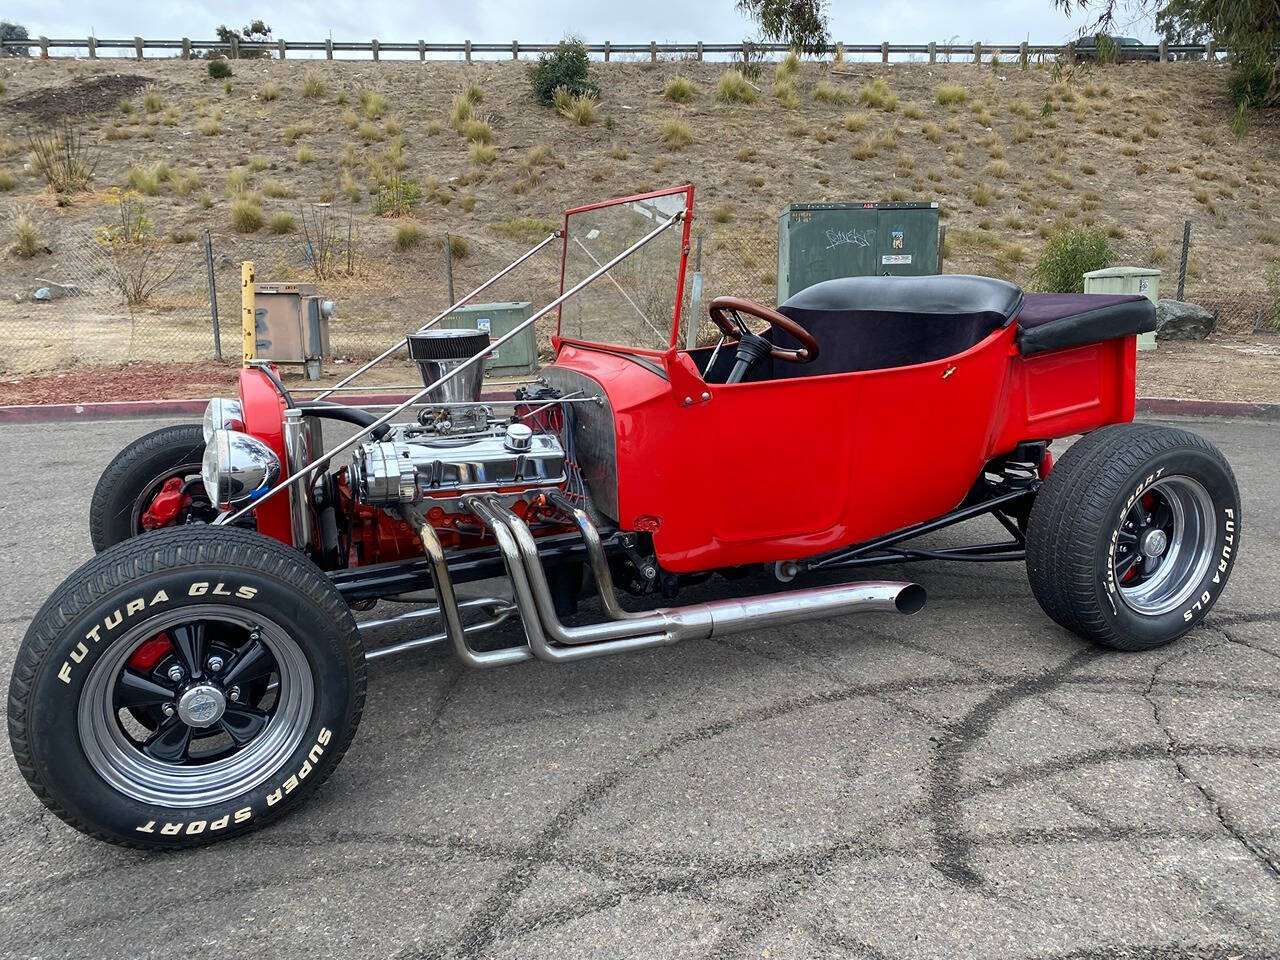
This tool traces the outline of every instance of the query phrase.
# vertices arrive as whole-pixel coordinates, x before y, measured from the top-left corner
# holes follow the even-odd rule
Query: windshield
[[[569,299],[560,309],[559,333],[562,337],[620,347],[664,351],[671,345],[680,291],[684,257],[684,225],[676,223]],[[562,293],[600,268],[672,216],[683,211],[688,213],[692,204],[692,187],[685,187],[568,211],[566,218]]]

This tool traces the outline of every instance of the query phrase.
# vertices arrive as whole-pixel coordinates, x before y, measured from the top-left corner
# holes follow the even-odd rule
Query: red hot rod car
[[[1183,431],[1134,423],[1136,334],[1153,328],[1153,306],[1143,297],[1026,294],[1006,281],[964,276],[838,278],[806,289],[775,309],[729,295],[711,300],[704,329],[684,283],[694,189],[684,187],[567,210],[563,226],[460,303],[558,240],[562,294],[497,342],[478,330],[440,329],[433,320],[315,399],[296,399],[267,364],[242,370],[238,398],[211,400],[202,426],[171,426],[134,442],[105,470],[90,507],[95,557],[68,578],[34,617],[17,658],[10,690],[9,730],[17,763],[40,799],[70,824],[103,840],[144,847],[189,846],[248,831],[290,810],[330,773],[349,744],[363,708],[366,659],[439,643],[475,668],[601,656],[872,609],[912,614],[924,606],[924,589],[909,582],[841,582],[835,571],[927,561],[1025,561],[1033,593],[1051,619],[1088,640],[1128,651],[1167,643],[1196,625],[1222,592],[1239,546],[1240,502],[1232,471],[1210,443]],[[482,360],[529,324],[555,314],[554,361],[510,399],[481,398]],[[406,349],[423,374],[423,390],[384,414],[329,401],[372,364]],[[785,587],[763,595],[676,605],[682,585],[763,566]],[[979,516],[993,517],[1005,531],[1000,541],[943,546],[919,537]],[[432,624],[421,637],[367,650],[362,640],[386,625]],[[383,599],[418,602],[415,609],[357,623],[353,614]],[[480,633],[518,618],[521,642],[476,643]],[[456,585],[506,578],[498,596],[459,595]],[[567,624],[587,583],[596,622]],[[618,590],[663,601],[624,610]],[[1084,434],[1055,461],[1052,440]],[[343,431],[325,445],[321,424]]]

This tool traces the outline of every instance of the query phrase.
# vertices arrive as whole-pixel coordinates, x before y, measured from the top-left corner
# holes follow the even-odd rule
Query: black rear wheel
[[[1044,610],[1057,622],[1081,636],[1118,649],[1146,649],[1164,644],[1188,631],[1205,616],[1224,589],[1239,548],[1241,516],[1239,494],[1232,471],[1219,451],[1205,439],[1186,431],[1147,424],[1121,424],[1096,430],[1075,443],[1052,469],[1033,503],[1027,531],[1027,567],[1032,589]]]
[[[95,489],[90,506],[90,537],[96,553],[149,530],[195,522],[211,522],[218,513],[206,497],[201,477],[201,463],[205,448],[201,425],[184,424],[162,428],[133,441],[121,451],[103,472]]]
[[[198,845],[257,828],[297,805],[331,773],[354,734],[363,706],[365,667],[358,631],[347,606],[324,574],[301,554],[253,531],[219,526],[150,532],[99,554],[64,582],[35,617],[19,651],[10,688],[9,732],[17,764],[39,798],[69,824],[93,836],[129,846],[154,848]]]

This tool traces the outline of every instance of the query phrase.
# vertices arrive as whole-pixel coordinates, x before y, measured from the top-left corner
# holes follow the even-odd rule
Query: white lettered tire
[[[359,634],[348,607],[323,573],[301,554],[257,532],[229,527],[189,527],[150,532],[99,553],[60,586],[33,619],[18,654],[10,687],[8,721],[15,760],[37,796],[63,820],[91,836],[130,847],[161,848],[196,846],[263,826],[299,804],[334,770],[357,728],[364,701],[365,665]]]
[[[1223,455],[1208,441],[1186,430],[1136,423],[1105,426],[1074,443],[1051,471],[1037,495],[1029,519],[1026,548],[1027,569],[1033,592],[1044,610],[1061,625],[1083,637],[1116,649],[1141,650],[1166,644],[1192,629],[1211,609],[1225,587],[1239,551],[1242,507],[1235,478]]]

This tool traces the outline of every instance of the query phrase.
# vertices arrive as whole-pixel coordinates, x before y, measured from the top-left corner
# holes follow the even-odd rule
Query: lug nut
[[[227,694],[229,700],[234,701],[238,701],[240,697],[240,692],[238,687],[232,687]]]
[[[162,709],[166,716],[172,716],[175,712],[175,706],[171,703],[164,703]]]
[[[221,671],[224,665],[223,659],[219,656],[211,656],[207,662],[207,666],[210,671],[215,673]]]
[[[167,674],[168,678],[174,682],[180,682],[184,677],[184,671],[180,665],[174,664],[168,669]]]

